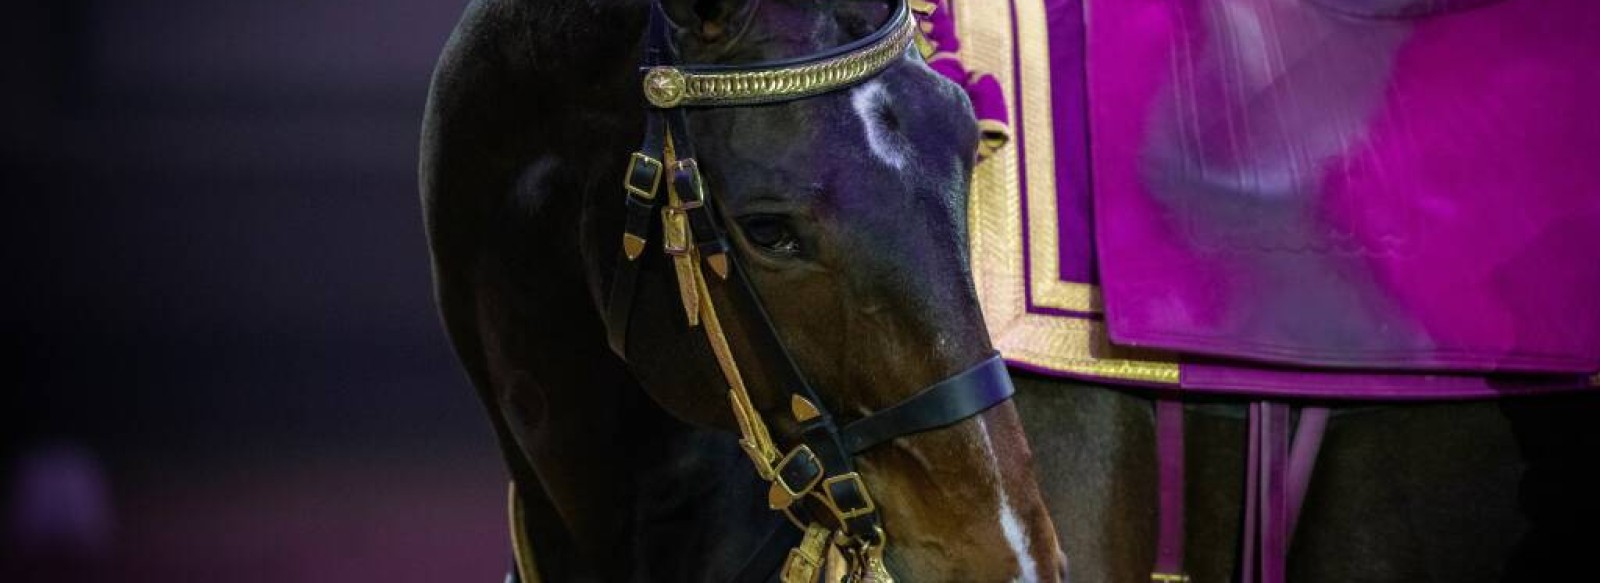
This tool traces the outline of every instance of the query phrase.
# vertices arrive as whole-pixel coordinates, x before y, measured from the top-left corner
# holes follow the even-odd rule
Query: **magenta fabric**
[[[1120,344],[1271,364],[1256,371],[1223,364],[1185,366],[1184,384],[1202,390],[1253,384],[1295,395],[1315,395],[1363,384],[1380,398],[1388,392],[1491,395],[1517,384],[1582,383],[1579,376],[1511,381],[1444,372],[1540,372],[1576,375],[1600,370],[1600,103],[1600,2],[1589,0],[1507,0],[1495,3],[1371,0],[1092,0],[1087,11],[1087,87],[1094,233],[1110,334]],[[1293,369],[1310,366],[1382,371],[1411,370],[1417,374],[1315,373]],[[1069,79],[1076,64],[1060,55],[1052,70]],[[1087,208],[1064,187],[1062,208]],[[1058,153],[1075,147],[1057,135]]]
[[[1058,196],[1057,212],[1058,262],[1059,278],[1066,282],[1098,284],[1095,261],[1094,231],[1089,180],[1089,134],[1085,77],[1085,22],[1082,0],[1044,0],[1049,34],[1049,52],[1052,62],[1050,79],[1052,140]]]
[[[1184,362],[1181,368],[1181,385],[1186,390],[1205,393],[1242,394],[1260,397],[1377,401],[1412,401],[1486,399],[1558,393],[1590,387],[1589,379],[1580,375],[1533,374],[1517,375],[1469,373],[1451,374],[1392,371],[1350,371],[1268,366],[1234,362]]]
[[[1009,126],[1009,116],[1005,98],[1000,86],[990,73],[968,70],[959,58],[960,43],[947,0],[929,0],[936,7],[931,14],[920,17],[920,26],[925,40],[933,45],[935,53],[929,58],[929,66],[938,73],[962,87],[968,95],[977,119]]]
[[[997,80],[990,73],[970,73],[964,86],[969,96],[977,119],[992,121],[1009,126],[1009,117],[1005,99],[1002,89]]]

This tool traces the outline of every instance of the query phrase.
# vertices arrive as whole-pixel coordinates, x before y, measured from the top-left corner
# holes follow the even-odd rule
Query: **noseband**
[[[705,191],[688,125],[687,108],[734,107],[792,101],[849,88],[874,76],[914,52],[917,23],[905,0],[900,0],[890,21],[865,38],[810,57],[742,66],[677,64],[670,23],[659,3],[652,1],[641,73],[643,92],[649,104],[644,142],[632,155],[625,179],[625,232],[607,303],[606,322],[611,349],[626,360],[627,335],[638,275],[648,262],[643,253],[648,240],[659,235],[677,278],[679,296],[689,326],[702,328],[729,387],[729,400],[740,431],[740,443],[761,478],[770,483],[768,504],[802,530],[798,545],[789,550],[780,572],[784,583],[815,582],[822,574],[831,543],[847,563],[847,575],[854,581],[893,581],[881,558],[886,539],[878,508],[853,464],[853,456],[892,439],[958,423],[1008,399],[1015,390],[998,355],[932,385],[897,404],[841,426],[808,383],[780,339],[758,295],[729,245],[725,229]],[[751,399],[709,293],[708,279],[725,285],[727,294],[754,312],[756,323],[742,340],[776,377],[774,383],[787,398],[791,418],[775,425],[794,429],[775,436]],[[786,548],[795,537],[782,537]]]

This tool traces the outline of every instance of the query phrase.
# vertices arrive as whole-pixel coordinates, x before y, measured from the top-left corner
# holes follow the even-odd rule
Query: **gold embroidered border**
[[[1010,360],[1056,372],[1102,378],[1174,385],[1179,381],[1179,367],[1170,355],[1112,347],[1102,321],[1031,313],[1027,312],[1027,277],[1023,265],[1023,251],[1020,166],[1016,148],[1006,148],[975,167],[969,205],[970,243],[975,284],[995,346]],[[1021,111],[1027,142],[1030,192],[1031,240],[1034,248],[1049,251],[1030,255],[1036,275],[1059,284],[1058,243],[1054,230],[1056,219],[1053,157],[1036,162],[1035,152],[1049,153],[1053,134],[1047,117],[1041,126],[1030,114],[1049,111],[1048,45],[1040,45],[1046,21],[1043,0],[1015,0],[1020,35],[1036,45],[1022,47],[1033,68],[1045,67],[1043,82],[1035,81],[1025,61],[1023,73],[1029,93]],[[953,14],[962,37],[962,58],[969,68],[994,73],[1006,95],[1017,97],[1013,67],[1011,16],[1008,10],[972,0],[972,4],[957,2]],[[1067,298],[1057,294],[1061,287],[1034,287],[1035,303],[1071,310],[1092,311],[1071,306],[1098,307],[1098,299],[1082,291],[1086,284],[1075,290],[1067,283]],[[1020,111],[1013,100],[1012,113]]]
[[[1039,2],[1016,1],[1017,56],[1024,92],[1015,92],[1017,79],[1001,80],[1007,94],[1020,101],[1020,108],[1013,106],[1012,110],[1023,130],[1026,161],[1028,253],[1030,259],[1029,282],[1034,305],[1088,313],[1103,313],[1103,308],[1098,287],[1092,284],[1062,281],[1060,274],[1058,209],[1051,82],[1051,64],[1048,23],[1043,4]]]

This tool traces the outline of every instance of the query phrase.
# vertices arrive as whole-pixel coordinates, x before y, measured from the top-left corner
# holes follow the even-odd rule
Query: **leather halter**
[[[789,551],[780,573],[784,582],[813,582],[821,576],[832,543],[849,564],[851,578],[863,581],[892,581],[881,557],[886,539],[877,506],[854,466],[853,456],[891,439],[955,424],[1007,400],[1015,391],[998,354],[936,383],[901,402],[840,427],[791,358],[728,240],[699,171],[685,107],[732,107],[797,100],[851,87],[916,53],[913,43],[918,27],[906,0],[899,0],[890,21],[869,36],[818,55],[749,66],[677,65],[670,23],[658,1],[652,0],[641,77],[643,91],[650,104],[643,143],[631,158],[624,181],[625,231],[608,298],[605,321],[612,351],[627,360],[628,332],[639,273],[649,263],[643,252],[651,237],[660,236],[676,276],[688,325],[702,327],[729,386],[728,396],[741,433],[740,443],[762,478],[770,483],[768,506],[785,514],[803,533],[799,546]],[[753,311],[756,324],[741,341],[777,376],[774,384],[789,403],[792,431],[774,436],[750,397],[709,293],[710,281],[721,283],[736,305]],[[751,564],[747,568],[770,574],[775,565]]]

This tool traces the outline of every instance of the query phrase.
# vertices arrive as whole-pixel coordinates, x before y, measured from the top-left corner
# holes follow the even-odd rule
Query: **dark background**
[[[4,488],[0,579],[52,581],[495,581],[505,568],[504,477],[485,419],[443,336],[433,306],[416,183],[417,135],[432,65],[466,1],[381,0],[10,0],[0,18],[0,182],[5,196],[3,302],[0,426]]]

